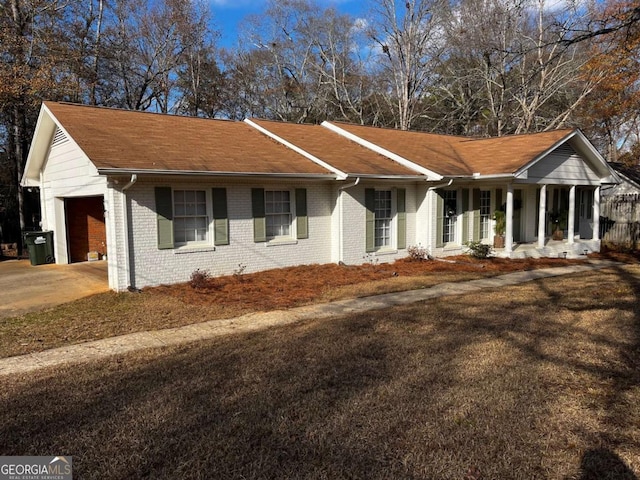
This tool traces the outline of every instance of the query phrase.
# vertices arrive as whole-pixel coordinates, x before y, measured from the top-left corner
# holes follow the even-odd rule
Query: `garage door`
[[[78,262],[87,261],[87,256],[88,252],[98,251],[101,255],[106,253],[106,233],[104,213],[104,205],[103,196],[98,197],[87,197],[71,198],[65,199],[65,206],[67,225],[67,234],[69,250],[69,256],[70,262]]]

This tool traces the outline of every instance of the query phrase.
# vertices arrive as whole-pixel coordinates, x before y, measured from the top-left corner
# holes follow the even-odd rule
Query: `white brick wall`
[[[130,261],[132,278],[136,287],[174,283],[188,281],[192,272],[198,269],[207,270],[214,276],[231,274],[242,265],[246,266],[245,273],[268,269],[298,265],[331,262],[332,239],[331,234],[332,186],[325,184],[260,184],[185,183],[171,185],[177,189],[209,189],[213,187],[227,187],[230,245],[185,250],[181,249],[158,250],[157,245],[157,233],[154,191],[156,184],[139,181],[126,192],[129,200],[130,242],[133,251]],[[255,243],[253,239],[253,221],[251,209],[251,187],[282,189],[306,188],[309,224],[309,238],[296,240],[289,243],[274,244],[269,242]],[[127,287],[123,268],[119,268],[118,290]],[[125,260],[121,254],[117,256],[118,263]],[[118,209],[116,205],[116,218]]]
[[[365,238],[366,221],[365,188],[389,189],[406,188],[406,212],[407,221],[406,244],[410,246],[416,244],[416,187],[412,185],[373,184],[361,184],[343,191],[342,198],[342,260],[347,264],[361,264],[370,261],[376,261],[382,263],[387,263],[407,256],[406,249],[395,249],[397,234],[397,219],[394,214],[392,226],[392,235],[394,248],[389,251],[380,251],[368,255],[366,251]],[[394,212],[395,214],[395,195],[392,195]]]

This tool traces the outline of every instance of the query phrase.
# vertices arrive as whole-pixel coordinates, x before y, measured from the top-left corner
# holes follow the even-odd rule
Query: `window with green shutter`
[[[169,249],[174,248],[173,211],[173,204],[172,191],[171,187],[155,187],[155,195],[157,222],[157,243],[158,249]]]
[[[308,225],[307,202],[307,190],[302,188],[295,189],[296,221],[296,235],[298,239],[305,239],[309,237]]]
[[[229,222],[227,208],[227,193],[226,188],[213,188],[212,191],[213,216],[214,222],[214,245],[229,245],[230,241],[229,236]]]
[[[375,208],[376,206],[375,189],[366,188],[365,191],[365,204],[366,216],[365,220],[366,224],[365,241],[366,252],[373,252],[376,250],[375,243]]]
[[[265,190],[261,188],[252,188],[251,192],[252,196],[252,214],[254,226],[254,242],[267,242],[266,229],[265,202]]]

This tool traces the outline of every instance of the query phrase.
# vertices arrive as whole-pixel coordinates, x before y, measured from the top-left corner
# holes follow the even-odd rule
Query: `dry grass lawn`
[[[252,274],[213,278],[194,288],[187,283],[146,289],[140,294],[110,292],[96,295],[46,310],[7,319],[0,319],[0,358],[10,356],[32,353],[61,346],[136,332],[176,327],[209,320],[229,318],[252,312],[287,308],[308,304],[420,288],[426,288],[442,282],[456,282],[493,276],[511,271],[567,265],[581,262],[557,259],[519,260],[494,259],[481,261],[462,256],[456,263],[433,261],[416,262],[400,261],[390,264],[353,266],[325,265],[312,265],[278,269]]]
[[[637,480],[640,476],[640,265],[628,265],[608,270],[544,280],[479,294],[463,295],[325,321],[308,321],[255,333],[234,335],[192,345],[143,352],[79,366],[71,366],[15,378],[4,378],[0,396],[0,443],[4,455],[72,455],[77,479],[163,478],[270,479],[485,479]]]

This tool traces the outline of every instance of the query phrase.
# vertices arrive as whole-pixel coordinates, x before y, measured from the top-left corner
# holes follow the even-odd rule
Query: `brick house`
[[[463,253],[467,241],[493,242],[495,222],[492,214],[498,209],[506,212],[506,244],[495,253],[507,257],[575,255],[599,250],[598,228],[600,187],[618,182],[616,175],[579,130],[560,130],[536,134],[477,139],[384,129],[332,122],[311,126],[259,120],[232,121],[204,119],[46,102],[42,106],[26,167],[22,185],[41,187],[42,229],[54,231],[56,262],[65,263],[84,260],[89,250],[108,255],[109,285],[115,290],[186,281],[195,269],[205,269],[216,275],[229,274],[243,265],[247,272],[303,264],[339,262],[357,264],[374,259],[383,263],[406,256],[409,245],[423,245],[432,255],[441,256]],[[551,212],[564,212],[563,241],[551,241]]]

